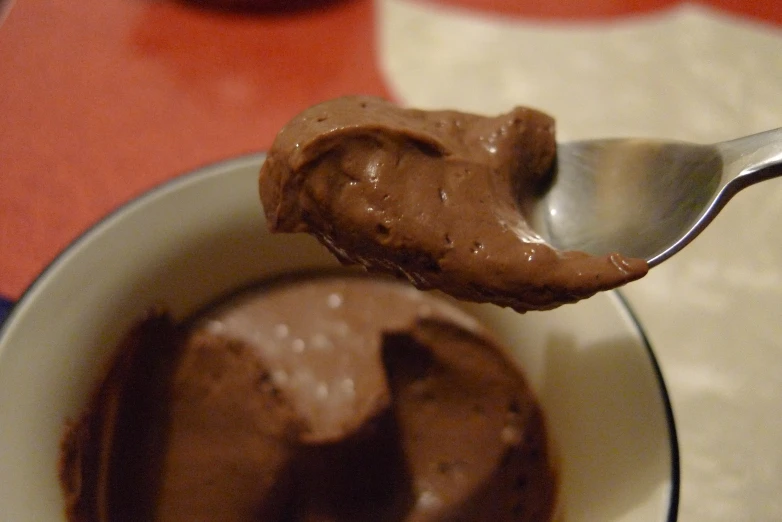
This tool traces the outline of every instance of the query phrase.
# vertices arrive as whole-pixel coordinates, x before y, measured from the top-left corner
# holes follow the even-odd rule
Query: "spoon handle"
[[[723,175],[722,182],[723,186],[731,186],[736,191],[758,182],[782,176],[782,127],[772,130],[721,143],[716,146],[722,156],[723,164]]]

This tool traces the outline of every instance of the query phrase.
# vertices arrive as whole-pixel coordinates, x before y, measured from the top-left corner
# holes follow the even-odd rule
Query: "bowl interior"
[[[257,195],[256,177],[264,156],[253,155],[213,165],[170,182],[118,210],[79,239],[50,266],[19,302],[0,333],[0,478],[0,503],[8,521],[63,520],[63,504],[56,474],[58,444],[64,421],[77,415],[122,336],[150,305],[163,304],[181,319],[228,291],[269,276],[297,270],[338,266],[330,254],[313,239],[303,235],[268,235]],[[675,520],[678,495],[678,462],[675,432],[666,392],[651,351],[629,310],[615,292],[552,311],[522,314],[488,305],[462,305],[489,325],[506,344],[527,375],[542,404],[560,471],[559,519],[565,521],[654,521]]]

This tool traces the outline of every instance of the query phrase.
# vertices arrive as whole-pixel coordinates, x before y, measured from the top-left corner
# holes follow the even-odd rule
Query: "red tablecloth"
[[[16,299],[53,257],[78,235],[118,205],[165,180],[209,162],[267,148],[279,126],[303,108],[324,99],[351,93],[387,94],[375,60],[373,1],[347,0],[324,3],[322,7],[286,13],[242,15],[219,13],[181,4],[147,0],[18,0],[0,31],[0,273],[0,294]],[[531,19],[574,19],[614,17],[671,6],[675,0],[577,0],[450,0],[450,4]],[[712,0],[711,5],[763,20],[782,24],[782,3],[766,0]]]

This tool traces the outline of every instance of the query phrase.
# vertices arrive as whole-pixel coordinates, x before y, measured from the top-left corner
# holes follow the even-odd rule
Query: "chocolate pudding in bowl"
[[[0,334],[0,410],[5,428],[0,431],[0,475],[7,487],[0,491],[0,503],[15,520],[66,520],[65,501],[56,472],[64,423],[79,420],[127,336],[159,305],[169,312],[162,324],[188,325],[184,332],[212,333],[219,329],[203,306],[223,300],[228,293],[262,282],[287,280],[292,274],[328,272],[340,268],[327,249],[307,235],[268,234],[255,190],[263,156],[250,156],[208,167],[158,188],[110,216],[64,252],[23,297]],[[490,388],[507,397],[524,388],[536,399],[557,479],[556,520],[673,520],[678,490],[675,437],[665,390],[643,335],[616,294],[603,293],[581,303],[546,312],[521,314],[491,305],[457,303],[442,296],[426,296],[444,304],[451,327],[434,320],[438,335],[448,334],[452,347],[481,345],[484,358],[499,354],[489,375],[515,383],[522,375],[524,386]],[[317,399],[319,386],[310,387],[310,397],[289,398],[282,386],[278,420],[267,425],[284,425],[278,458],[289,453],[296,466],[279,468],[338,474],[339,466],[327,465],[365,441],[384,441],[386,449],[404,447],[398,418],[408,418],[413,425],[423,416],[387,415],[410,397],[409,367],[433,360],[442,367],[441,356],[460,357],[458,350],[439,350],[431,319],[419,318],[412,328],[392,325],[375,371],[386,380],[373,399],[355,408],[355,416],[320,418],[306,405]],[[321,504],[341,482],[335,479],[303,487],[318,513],[334,513]],[[491,446],[477,436],[469,457],[486,450],[486,476],[492,476],[500,445]],[[490,439],[515,441],[513,430],[505,430],[508,410],[503,410]],[[319,451],[329,444],[343,448],[306,466],[300,455]],[[447,452],[457,437],[443,436],[422,446]],[[466,397],[457,404],[472,404],[469,380],[452,392]],[[186,413],[197,401],[182,401],[180,426],[188,426]],[[389,297],[374,304],[391,321]],[[387,476],[412,477],[389,464]],[[264,359],[270,377],[280,360]],[[474,334],[474,320],[465,322],[455,316],[477,318],[481,334]],[[443,460],[443,471],[456,472],[460,467]],[[310,334],[304,351],[319,344]],[[259,385],[283,386],[276,381],[260,379]],[[216,445],[206,444],[205,454],[218,451]],[[200,328],[190,320],[194,317],[204,318]],[[211,349],[184,353],[214,354]],[[464,491],[476,491],[470,480]],[[239,379],[226,381],[239,387]],[[329,384],[337,387],[344,377]]]
[[[448,520],[547,521],[553,514],[556,486],[541,410],[520,372],[487,330],[462,310],[399,282],[338,274],[321,274],[271,281],[225,300],[187,324],[176,325],[165,315],[154,313],[129,333],[109,373],[81,418],[66,432],[60,473],[68,499],[70,520],[291,520],[379,521]]]

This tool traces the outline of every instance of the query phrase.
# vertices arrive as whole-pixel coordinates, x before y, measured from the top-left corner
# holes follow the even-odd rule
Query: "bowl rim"
[[[661,367],[653,349],[651,343],[636,314],[625,295],[620,290],[612,290],[620,308],[635,328],[648,356],[657,380],[664,408],[670,446],[671,483],[667,522],[676,522],[678,518],[681,482],[680,453],[678,437],[672,403]]]
[[[65,262],[66,258],[101,229],[135,206],[142,204],[148,199],[176,189],[181,185],[190,183],[197,178],[218,175],[221,171],[254,163],[261,165],[266,157],[266,152],[252,152],[208,163],[191,169],[153,186],[128,200],[96,221],[82,232],[56,255],[34,279],[24,291],[17,301],[11,302],[11,306],[4,319],[0,321],[0,365],[6,349],[5,339],[21,309],[34,298],[38,288],[56,271],[59,264]],[[673,406],[662,370],[651,343],[636,313],[623,293],[619,290],[608,291],[620,312],[629,320],[643,346],[651,364],[658,387],[664,410],[669,442],[671,472],[668,511],[664,522],[676,522],[678,519],[681,483],[680,450]]]

